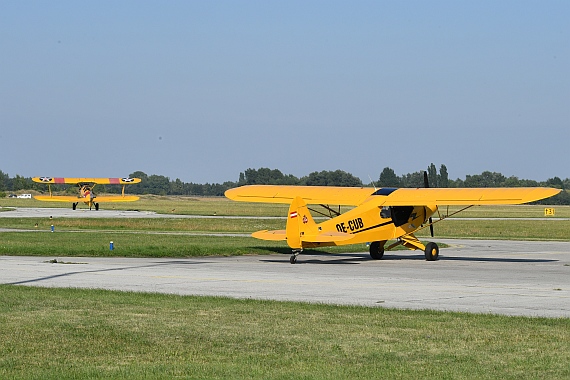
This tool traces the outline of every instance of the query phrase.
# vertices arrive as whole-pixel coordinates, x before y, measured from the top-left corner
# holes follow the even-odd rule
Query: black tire
[[[297,256],[293,254],[293,255],[290,256],[290,262],[291,264],[295,264],[297,260]]]
[[[72,209],[75,210],[76,210],[77,204],[78,203],[72,203]]]
[[[438,260],[439,256],[439,248],[437,244],[432,242],[431,242],[426,245],[425,252],[425,257],[427,261],[434,261]]]
[[[98,211],[99,209],[99,203],[95,203],[95,210]]]
[[[381,242],[377,241],[370,243],[369,250],[371,258],[375,260],[379,260],[382,259],[384,252],[384,244],[381,244]]]

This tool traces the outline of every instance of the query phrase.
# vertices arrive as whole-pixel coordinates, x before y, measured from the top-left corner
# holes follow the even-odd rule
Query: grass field
[[[347,307],[298,303],[244,300],[71,289],[49,289],[7,286],[0,286],[0,378],[5,379],[165,379],[178,378],[331,379],[335,378],[446,379],[478,378],[485,379],[566,379],[570,377],[570,320],[497,316],[427,311],[402,311],[379,308]]]

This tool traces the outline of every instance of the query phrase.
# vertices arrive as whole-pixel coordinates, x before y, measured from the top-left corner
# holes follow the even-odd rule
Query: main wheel
[[[99,209],[99,203],[95,203],[95,210],[98,211]]]
[[[77,204],[78,203],[72,203],[72,209],[75,210],[76,210]]]
[[[297,256],[294,254],[290,256],[290,262],[291,264],[295,264],[297,260]]]
[[[439,248],[437,244],[432,242],[431,242],[426,245],[425,252],[425,257],[427,261],[434,261],[438,260],[439,254]]]
[[[382,259],[384,252],[384,244],[381,244],[381,242],[377,241],[370,243],[369,249],[370,255],[372,259],[377,260]]]

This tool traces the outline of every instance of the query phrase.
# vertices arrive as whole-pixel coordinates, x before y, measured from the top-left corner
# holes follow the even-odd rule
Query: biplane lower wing
[[[33,197],[37,200],[43,201],[60,202],[78,202],[83,200],[85,199],[79,198],[76,196],[35,196]]]
[[[64,202],[84,202],[90,199],[75,197],[77,196],[34,196],[34,198],[41,201]],[[118,202],[127,202],[136,201],[141,198],[137,196],[98,196],[92,199],[94,201],[103,203]]]
[[[93,198],[93,201],[104,203],[121,202],[130,202],[139,200],[141,198],[138,196],[98,196],[95,198]],[[82,199],[78,198],[76,198],[80,200]]]

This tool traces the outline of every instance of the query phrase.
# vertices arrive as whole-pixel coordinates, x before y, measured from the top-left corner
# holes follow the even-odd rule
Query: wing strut
[[[307,208],[311,211],[320,215],[331,218],[341,215],[340,208],[341,210],[341,206],[339,204],[338,209],[338,211],[337,211],[333,209],[329,206],[327,205],[322,204],[318,205],[329,211],[329,214],[328,215],[318,210],[311,208]]]

